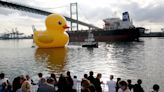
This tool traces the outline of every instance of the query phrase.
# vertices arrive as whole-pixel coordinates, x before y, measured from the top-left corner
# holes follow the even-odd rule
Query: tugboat
[[[88,33],[88,36],[86,40],[85,38],[84,44],[83,42],[82,47],[93,47],[98,48],[98,42],[96,42],[93,34],[90,30]]]
[[[31,47],[31,48],[35,48],[35,44],[34,39]],[[36,29],[34,25],[32,25],[32,28],[33,32],[37,30]],[[33,38],[33,33],[32,35],[32,40]]]

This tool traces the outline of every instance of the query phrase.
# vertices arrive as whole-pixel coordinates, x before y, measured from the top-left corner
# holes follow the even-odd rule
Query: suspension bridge
[[[0,7],[5,7],[14,9],[23,11],[33,13],[47,16],[48,15],[53,13],[51,12],[40,9],[32,7],[25,5],[20,4],[12,2],[2,1],[0,1]],[[102,29],[91,24],[86,23],[82,21],[80,21],[77,19],[70,18],[66,16],[63,16],[67,19],[66,20],[71,22],[71,26],[72,28],[72,23],[76,23],[78,25],[87,26],[85,27],[96,29]],[[77,29],[78,31],[78,26]]]

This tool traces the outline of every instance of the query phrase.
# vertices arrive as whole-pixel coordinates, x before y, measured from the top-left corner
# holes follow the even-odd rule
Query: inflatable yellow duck
[[[49,48],[60,47],[64,47],[67,43],[68,45],[69,40],[69,36],[68,35],[65,31],[65,29],[69,28],[66,23],[66,19],[62,16],[58,14],[50,14],[46,19],[45,23],[46,25],[46,30],[44,31],[38,31],[34,30],[34,34],[33,37],[34,41],[39,48]]]

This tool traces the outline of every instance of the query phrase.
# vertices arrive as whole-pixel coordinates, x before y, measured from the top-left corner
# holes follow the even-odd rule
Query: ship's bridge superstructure
[[[107,30],[111,30],[124,29],[134,28],[134,26],[131,20],[130,20],[128,12],[124,12],[122,15],[122,19],[118,18],[107,18],[103,20],[105,23],[104,29]]]

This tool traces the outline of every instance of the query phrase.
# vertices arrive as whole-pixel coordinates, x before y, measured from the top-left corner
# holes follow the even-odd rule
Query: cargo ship
[[[92,34],[94,35],[95,41],[102,42],[119,41],[138,41],[141,34],[142,33],[144,32],[145,28],[141,27],[136,27],[134,26],[132,21],[130,20],[129,13],[127,12],[123,12],[122,15],[122,19],[118,18],[108,18],[103,20],[105,25],[104,25],[103,29],[92,29]],[[89,30],[82,30],[78,31],[67,31],[68,35],[69,33],[70,38],[70,42],[84,42],[85,40],[88,36],[88,32],[87,31]]]

